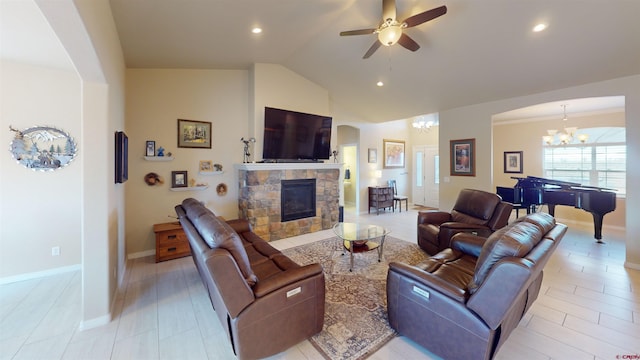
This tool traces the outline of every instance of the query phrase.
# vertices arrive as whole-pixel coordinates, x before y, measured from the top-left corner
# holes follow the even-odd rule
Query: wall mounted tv
[[[297,161],[313,161],[329,159],[331,153],[330,146],[332,117],[310,114],[287,110],[265,107],[265,120],[263,154],[264,161],[292,162]]]

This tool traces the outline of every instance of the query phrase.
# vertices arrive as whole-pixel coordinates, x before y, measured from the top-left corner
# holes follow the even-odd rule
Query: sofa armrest
[[[447,212],[439,211],[424,211],[418,213],[418,219],[417,217],[418,225],[423,224],[434,224],[439,225],[445,222],[451,221],[451,214]]]
[[[264,280],[260,279],[253,288],[254,294],[256,298],[264,297],[268,294],[284,287],[318,274],[323,272],[322,266],[317,263],[301,266],[303,267],[289,269],[279,273]]]
[[[226,223],[231,226],[231,227],[236,233],[240,234],[246,232],[250,232],[251,230],[250,223],[245,219],[235,219],[231,220],[227,220]]]
[[[458,302],[463,303],[467,300],[467,292],[460,289],[452,285],[448,282],[430,273],[424,271],[416,267],[407,264],[396,262],[391,262],[389,265],[389,271],[397,273],[409,278],[418,283],[431,290],[436,291]]]
[[[462,252],[466,254],[471,255],[477,258],[479,256],[483,246],[487,239],[483,237],[463,232],[455,234],[452,238],[451,243],[451,248]]]

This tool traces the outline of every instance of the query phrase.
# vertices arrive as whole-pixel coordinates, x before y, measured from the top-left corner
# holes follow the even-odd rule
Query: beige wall
[[[156,223],[175,221],[174,206],[187,197],[193,197],[203,202],[217,214],[229,218],[236,218],[238,214],[237,200],[238,196],[237,174],[233,170],[233,164],[243,162],[243,144],[239,139],[253,136],[258,140],[251,150],[253,159],[261,160],[264,125],[264,107],[269,106],[317,114],[330,115],[327,91],[279,65],[265,64],[255,64],[252,70],[225,70],[129,69],[126,76],[127,92],[126,121],[129,140],[129,179],[126,183],[126,226],[127,254],[133,257],[152,254],[155,249],[155,238],[151,227]],[[212,122],[212,149],[177,148],[177,122],[178,118]],[[209,183],[209,188],[203,191],[171,192],[171,172],[175,170],[187,170],[189,179],[195,175],[198,181]],[[146,140],[156,141],[156,147],[162,146],[176,158],[170,162],[151,162],[143,159]],[[208,176],[198,174],[199,160],[210,160],[223,165],[224,174]],[[164,185],[150,187],[144,183],[143,178],[148,172],[155,172],[164,178]],[[219,197],[214,188],[220,183],[227,183],[228,193]]]
[[[472,187],[494,192],[493,173],[493,166],[502,167],[502,162],[495,165],[492,146],[492,115],[522,107],[565,99],[620,95],[625,96],[625,122],[627,141],[627,184],[640,184],[640,167],[633,166],[632,159],[640,157],[640,122],[640,75],[594,83],[532,95],[463,107],[440,112],[440,153],[442,161],[440,163],[441,181],[440,186],[440,207],[446,209],[452,207],[461,188]],[[476,138],[477,172],[475,177],[450,176],[449,162],[444,160],[449,152],[449,140],[463,138]],[[640,189],[630,186],[627,191],[626,206],[626,246],[627,266],[640,269],[640,240],[635,236],[640,230],[640,223],[632,220],[633,214],[640,214]]]
[[[178,70],[128,69],[126,79],[127,104],[126,109],[126,127],[129,140],[129,179],[126,183],[126,226],[127,254],[145,255],[155,251],[155,236],[152,230],[153,224],[175,221],[175,206],[188,197],[193,197],[203,202],[217,214],[229,218],[237,218],[237,178],[233,170],[233,164],[243,162],[243,144],[239,138],[248,136],[248,72],[240,70]],[[211,149],[177,148],[177,119],[185,119],[212,122]],[[171,192],[171,171],[187,171],[189,179],[194,178],[200,183],[208,183],[209,188],[203,191]],[[156,148],[165,147],[165,152],[171,152],[174,158],[172,162],[153,162],[144,160],[146,140],[156,141]],[[210,160],[223,166],[224,173],[220,175],[199,175],[199,160]],[[153,171],[164,179],[164,185],[148,186],[144,181],[144,175]],[[229,190],[225,196],[217,195],[216,186],[224,182]]]
[[[70,266],[79,266],[81,262],[81,185],[84,142],[82,138],[80,105],[81,83],[78,75],[70,71],[50,69],[24,64],[2,61],[0,65],[0,84],[1,88],[0,125],[3,135],[0,141],[0,146],[3,150],[0,159],[0,190],[1,194],[0,241],[0,278]],[[68,133],[77,143],[78,155],[67,167],[51,172],[32,171],[16,163],[8,149],[16,133],[9,131],[9,126],[21,130],[35,126],[53,126]],[[60,256],[53,257],[50,250],[54,246],[60,246]]]
[[[543,150],[541,137],[546,134],[546,129],[558,128],[562,120],[558,119],[539,121],[514,122],[502,125],[496,124],[493,129],[493,138],[494,186],[500,186],[513,187],[516,182],[511,176],[520,177],[533,176],[544,177],[542,159]],[[611,126],[621,127],[625,126],[624,112],[618,112],[584,116],[570,116],[571,124],[583,128]],[[555,216],[565,222],[576,222],[592,224],[593,220],[592,215],[585,211],[566,206],[557,206]],[[626,209],[625,197],[617,199],[616,210],[606,215],[604,222],[605,227],[625,228]],[[523,151],[523,174],[504,173],[504,151]],[[514,136],[514,134],[526,134],[526,136]]]

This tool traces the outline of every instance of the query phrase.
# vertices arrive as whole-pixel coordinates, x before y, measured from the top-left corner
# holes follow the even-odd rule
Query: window
[[[580,129],[580,133],[589,134],[589,139],[584,143],[570,143],[566,145],[543,145],[543,163],[544,177],[557,180],[579,183],[583,185],[614,189],[618,195],[626,195],[626,151],[625,128],[612,128],[598,128]]]

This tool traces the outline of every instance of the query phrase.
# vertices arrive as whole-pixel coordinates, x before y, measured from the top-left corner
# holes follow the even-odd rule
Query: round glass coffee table
[[[384,241],[386,236],[390,231],[380,226],[355,223],[347,223],[341,222],[334,225],[333,230],[336,235],[342,240],[343,250],[343,255],[345,249],[349,251],[350,255],[350,271],[353,271],[353,253],[369,251],[376,249],[378,252],[378,261],[380,262],[382,258]]]

